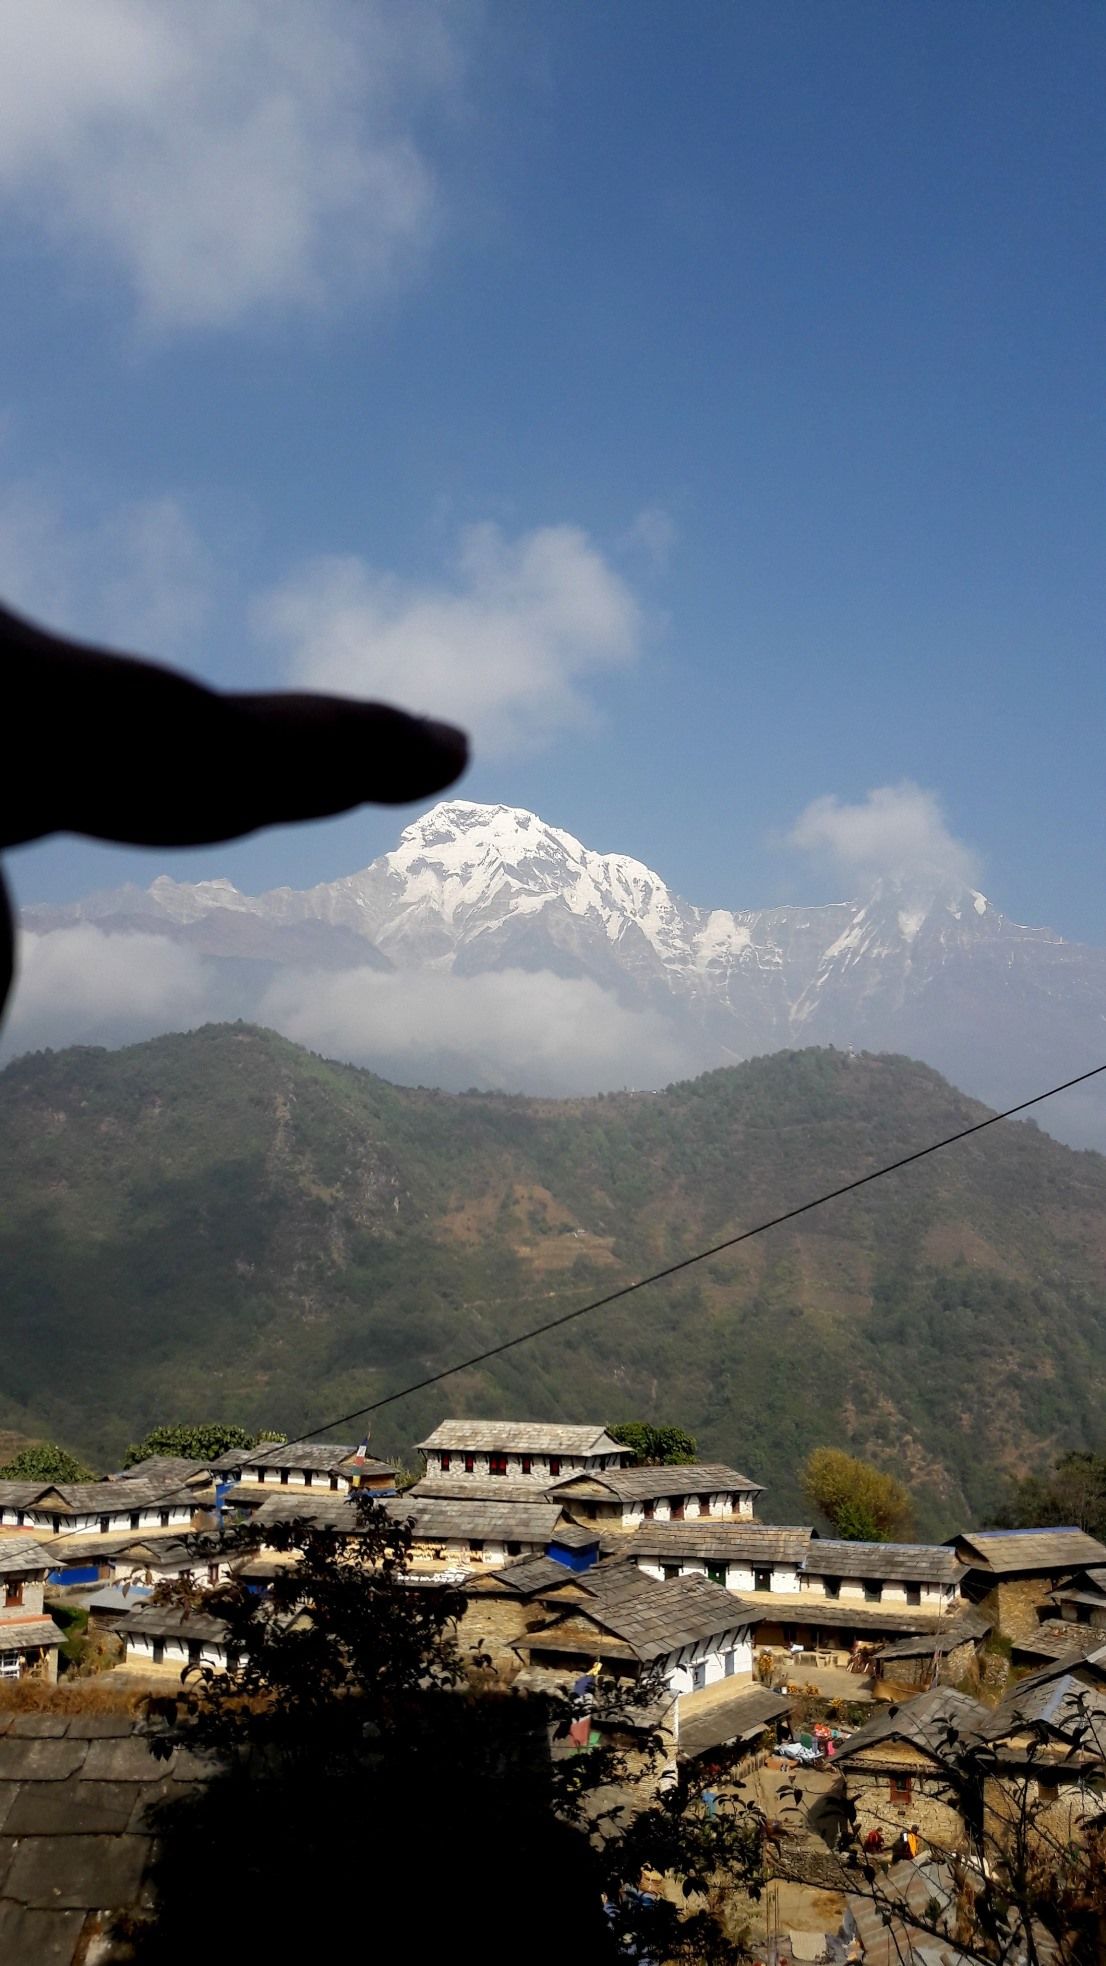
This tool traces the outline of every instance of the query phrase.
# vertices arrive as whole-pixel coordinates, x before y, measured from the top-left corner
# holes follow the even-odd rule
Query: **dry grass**
[[[0,1683],[0,1716],[15,1713],[98,1714],[120,1713],[141,1714],[149,1697],[149,1689],[122,1682],[109,1673],[83,1677],[69,1676],[54,1684],[28,1676],[20,1679]]]

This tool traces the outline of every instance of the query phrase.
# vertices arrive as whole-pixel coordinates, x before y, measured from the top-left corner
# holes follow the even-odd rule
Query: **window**
[[[674,1521],[682,1521],[684,1518],[685,1502],[685,1498],[681,1497],[676,1497],[672,1499],[670,1507],[670,1518]]]
[[[767,1592],[771,1591],[773,1571],[771,1567],[759,1567],[754,1569],[754,1592]]]
[[[549,1462],[549,1472],[552,1477],[560,1474],[562,1465],[560,1457],[551,1456]]]
[[[708,1563],[705,1570],[709,1580],[717,1585],[725,1587],[726,1581],[726,1563]]]
[[[734,1676],[736,1669],[736,1659],[734,1651],[731,1649],[724,1654],[724,1676],[729,1677]]]
[[[651,1499],[647,1499],[643,1505],[643,1513],[645,1521],[650,1521],[654,1519],[655,1513],[655,1502]]]
[[[129,1519],[130,1528],[136,1530],[140,1527],[140,1512],[132,1512]]]
[[[825,1577],[823,1581],[824,1594],[827,1599],[836,1600],[840,1598],[841,1582],[840,1577]]]
[[[329,1484],[331,1491],[337,1492],[339,1485],[337,1473],[331,1473],[329,1480]]]
[[[264,1468],[259,1467],[255,1469],[255,1477],[258,1482],[264,1482],[266,1476],[266,1472]]]
[[[163,1510],[159,1512],[159,1523],[162,1528],[168,1528],[170,1524],[170,1514],[168,1510]]]
[[[464,1472],[471,1475],[474,1471],[474,1456],[471,1452],[464,1455]]]
[[[508,1541],[506,1546],[508,1555],[517,1557],[520,1553],[521,1549],[521,1545],[519,1541]]]
[[[921,1604],[921,1588],[920,1584],[914,1583],[915,1584],[907,1583],[905,1591],[906,1601],[908,1605],[917,1606]]]
[[[508,1469],[507,1455],[500,1453],[494,1453],[489,1456],[489,1474],[493,1476],[506,1476]]]
[[[110,1526],[110,1518],[107,1516],[101,1516],[99,1519],[99,1532],[102,1534],[107,1534]]]
[[[662,1566],[664,1579],[668,1581],[679,1577],[681,1573],[681,1569],[679,1563],[673,1564],[665,1564]]]
[[[445,1473],[449,1472],[451,1467],[451,1453],[448,1451],[444,1451],[440,1454],[439,1461],[440,1472]]]
[[[5,1580],[5,1606],[20,1606],[23,1602],[23,1578],[10,1577]]]
[[[482,1554],[484,1549],[484,1543],[482,1539],[474,1539],[469,1541],[469,1552],[474,1555]]]
[[[1059,1788],[1055,1782],[1044,1781],[1038,1780],[1037,1787],[1038,1799],[1043,1803],[1055,1803],[1059,1796]]]
[[[521,1471],[523,1475],[530,1475],[532,1471],[532,1456],[528,1455],[521,1456]]]
[[[309,1469],[304,1472],[304,1485],[309,1488],[312,1486],[313,1475],[311,1470]]]
[[[863,1591],[864,1599],[869,1602],[881,1602],[883,1594],[883,1586],[881,1581],[866,1579],[863,1584]]]
[[[284,1468],[280,1470],[280,1485],[288,1485],[290,1472],[288,1468]]]
[[[909,1806],[912,1799],[912,1779],[909,1775],[891,1776],[889,1784],[889,1798],[892,1805]]]
[[[706,1669],[705,1662],[698,1662],[692,1666],[692,1690],[699,1690],[705,1687],[706,1681]]]

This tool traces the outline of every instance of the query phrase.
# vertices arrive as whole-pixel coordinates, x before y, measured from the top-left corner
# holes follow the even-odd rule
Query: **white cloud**
[[[413,126],[423,96],[446,97],[457,88],[451,23],[434,0],[406,0],[401,10],[375,0],[77,0],[7,0],[0,16],[0,198],[17,218],[79,253],[86,268],[114,267],[128,278],[147,324],[177,328],[232,325],[259,305],[316,304],[338,286],[389,287],[428,241],[435,223],[435,186]]]
[[[74,1043],[117,1044],[202,1023],[209,1014],[212,983],[208,967],[195,953],[153,933],[109,934],[87,922],[45,933],[20,936],[17,982],[4,1031],[4,1051],[7,1056],[47,1046],[58,1047]]]
[[[561,1097],[629,1086],[651,1089],[698,1068],[662,1016],[623,1009],[613,996],[588,979],[565,979],[548,972],[507,971],[470,977],[431,972],[390,973],[367,969],[339,972],[288,972],[272,982],[258,1010],[260,1019],[294,1041],[330,1056],[362,1064],[403,1083],[431,1083],[454,1091],[473,1085]]]
[[[582,685],[601,670],[631,665],[639,651],[643,623],[635,597],[583,531],[570,525],[541,527],[510,542],[495,525],[483,524],[464,531],[452,581],[443,585],[412,585],[373,569],[358,557],[322,558],[308,564],[259,606],[256,616],[260,631],[284,646],[294,679],[313,687],[379,697],[465,725],[484,754],[543,741],[561,729],[586,722],[589,706]]]
[[[787,836],[790,844],[802,850],[827,855],[839,869],[871,878],[887,877],[905,884],[926,887],[949,885],[972,886],[979,877],[978,855],[950,832],[937,795],[908,780],[897,785],[874,788],[862,802],[849,806],[832,795],[815,800],[805,809]]]
[[[214,560],[179,501],[168,495],[136,501],[99,516],[80,515],[30,484],[0,484],[0,595],[8,604],[51,627],[67,630],[80,638],[149,654],[194,653],[190,646],[208,618],[217,578]]]

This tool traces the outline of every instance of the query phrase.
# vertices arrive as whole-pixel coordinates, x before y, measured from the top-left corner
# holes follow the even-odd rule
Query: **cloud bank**
[[[145,933],[110,933],[86,923],[22,938],[19,978],[3,1039],[2,1056],[77,1043],[113,1046],[240,1016],[276,1029],[293,1041],[331,1057],[368,1067],[397,1082],[433,1084],[455,1091],[474,1086],[560,1097],[628,1087],[653,1088],[702,1067],[661,1016],[629,1011],[592,981],[517,971],[470,977],[439,973],[286,970],[259,997],[247,998],[231,974],[168,937]]]
[[[309,0],[7,0],[0,19],[0,198],[12,215],[91,267],[106,263],[125,275],[145,323],[161,329],[226,328],[260,307],[316,305],[340,287],[390,288],[434,234],[437,197],[433,173],[414,132],[419,105],[457,89],[456,60],[444,10],[427,0],[410,0],[398,11],[378,0]]]
[[[930,888],[975,886],[980,874],[979,856],[951,833],[936,794],[908,780],[897,785],[874,788],[860,804],[845,804],[833,796],[819,798],[805,808],[788,835],[788,843],[802,851],[828,858],[841,872],[869,880],[887,878],[905,886]]]
[[[642,613],[630,589],[584,532],[571,525],[542,526],[511,541],[490,522],[463,532],[450,580],[436,584],[405,583],[355,557],[327,557],[310,562],[258,605],[254,615],[259,631],[282,650],[287,671],[299,682],[316,688],[380,697],[460,723],[472,731],[482,755],[532,746],[589,719],[585,685],[603,671],[630,666],[639,654],[643,630]]]

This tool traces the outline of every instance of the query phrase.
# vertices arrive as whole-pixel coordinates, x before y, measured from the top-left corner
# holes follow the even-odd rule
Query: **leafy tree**
[[[681,1465],[696,1462],[698,1445],[695,1436],[677,1427],[669,1425],[656,1426],[644,1421],[627,1421],[607,1426],[607,1431],[613,1439],[633,1450],[636,1465]]]
[[[202,1461],[215,1458],[229,1449],[251,1449],[262,1442],[281,1443],[286,1439],[286,1435],[268,1430],[259,1433],[248,1431],[231,1423],[211,1423],[167,1425],[154,1428],[141,1440],[128,1448],[124,1463],[126,1468],[152,1456],[174,1456]]]
[[[1071,1524],[1101,1539],[1106,1533],[1106,1456],[1084,1451],[1071,1451],[1057,1458],[1051,1474],[1043,1477],[1034,1475],[1015,1483],[997,1516],[998,1526],[1011,1528]]]
[[[849,1541],[891,1541],[909,1531],[913,1519],[909,1493],[895,1477],[837,1448],[824,1447],[813,1450],[803,1465],[800,1477],[804,1495],[828,1520],[837,1536]]]
[[[10,1462],[0,1469],[0,1479],[18,1481],[47,1481],[67,1483],[91,1481],[95,1478],[92,1472],[65,1449],[54,1443],[40,1442],[26,1447]]]
[[[521,1932],[527,1966],[562,1966],[566,1929],[581,1966],[635,1956],[720,1966],[744,1956],[725,1928],[723,1901],[738,1889],[758,1895],[762,1880],[762,1835],[755,1815],[714,1820],[678,1786],[667,1806],[652,1798],[662,1743],[650,1733],[649,1708],[658,1688],[600,1680],[591,1717],[604,1740],[586,1752],[569,1752],[571,1698],[515,1691],[492,1680],[487,1659],[462,1649],[456,1630],[465,1600],[449,1588],[418,1588],[409,1573],[410,1530],[364,1494],[351,1502],[351,1531],[343,1536],[295,1521],[261,1531],[247,1523],[198,1545],[237,1561],[265,1545],[276,1552],[273,1582],[265,1598],[236,1578],[204,1592],[184,1580],[159,1591],[189,1617],[221,1616],[238,1671],[189,1668],[178,1693],[153,1704],[151,1746],[157,1755],[183,1744],[215,1759],[200,1796],[164,1805],[154,1923],[128,1934],[137,1961],[193,1966],[195,1879],[234,1852],[220,1915],[220,1950],[273,1945],[281,1957],[332,1951],[350,1932],[408,1918],[422,1952],[452,1945],[466,1909],[495,1903],[489,1957],[518,1957]],[[619,1886],[637,1883],[645,1863],[677,1873],[685,1882],[685,1902],[644,1907]],[[608,1729],[615,1720],[633,1745],[625,1751]],[[557,1917],[540,1915],[555,1884]]]

